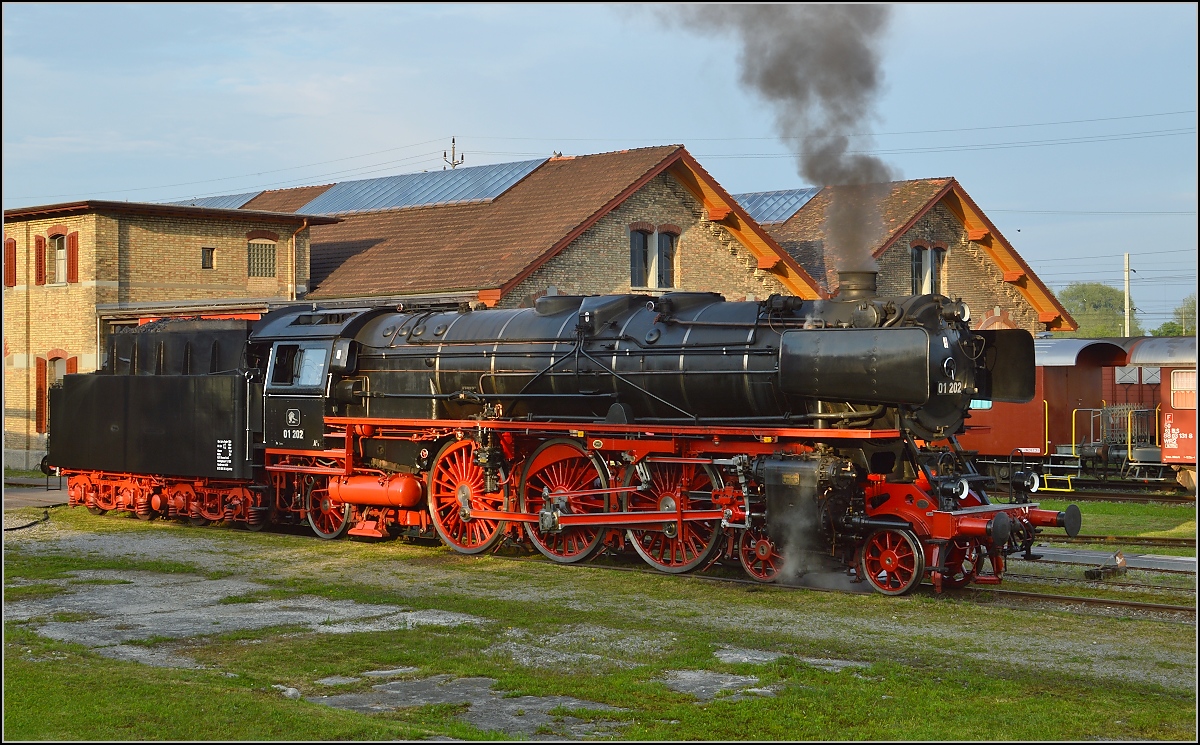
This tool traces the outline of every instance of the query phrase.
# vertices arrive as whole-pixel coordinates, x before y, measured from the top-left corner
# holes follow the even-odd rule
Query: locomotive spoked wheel
[[[306,508],[307,518],[311,528],[318,537],[328,540],[336,539],[344,535],[350,529],[352,506],[335,499],[331,496],[328,487],[328,479],[318,478],[311,484],[307,485]]]
[[[977,575],[984,556],[980,546],[975,540],[961,539],[956,539],[948,546],[944,565],[946,569],[942,579],[943,588],[957,588],[965,586],[973,582]]]
[[[923,577],[925,568],[924,554],[920,542],[910,530],[885,528],[877,530],[870,534],[861,547],[858,568],[876,591],[888,595],[901,595],[910,592],[919,585]]]
[[[477,554],[491,549],[506,531],[507,522],[472,517],[470,510],[504,510],[503,494],[485,494],[485,475],[483,469],[474,463],[475,443],[471,440],[451,441],[441,449],[429,474],[428,504],[433,524],[441,540],[452,549],[462,554]]]
[[[773,582],[778,578],[785,562],[778,547],[764,531],[752,528],[742,531],[738,546],[738,556],[743,569],[753,578],[761,582]]]
[[[630,529],[627,533],[630,543],[643,560],[658,570],[674,574],[687,572],[703,565],[720,543],[721,533],[720,520],[673,521],[652,526],[648,529]],[[720,486],[719,475],[704,464],[658,462],[649,460],[644,462],[650,476],[649,488],[627,493],[624,498],[624,511],[635,512],[642,511],[711,510],[715,508],[711,493]],[[627,468],[624,486],[636,485],[641,481],[636,468]]]
[[[564,514],[582,514],[608,511],[605,495],[575,496],[555,496],[581,491],[605,489],[609,486],[607,470],[598,459],[590,455],[573,439],[551,439],[540,445],[527,462],[522,480],[521,509],[526,514],[538,515],[544,508]],[[542,531],[538,523],[525,523],[526,533],[537,550],[551,560],[560,563],[573,563],[587,560],[600,549],[607,529],[601,526],[574,526],[555,531]]]

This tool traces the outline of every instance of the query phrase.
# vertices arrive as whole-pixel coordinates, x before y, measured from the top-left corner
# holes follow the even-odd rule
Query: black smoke
[[[799,175],[811,185],[852,187],[832,190],[832,201],[826,212],[826,249],[834,254],[838,270],[875,270],[870,250],[882,232],[878,203],[887,193],[886,182],[896,179],[897,173],[878,157],[851,151],[851,134],[862,133],[874,118],[874,105],[882,84],[880,45],[891,16],[891,7],[879,5],[691,5],[659,7],[658,17],[692,31],[716,35],[735,35],[740,42],[739,63],[741,81],[768,101],[774,109],[777,131],[797,156]]]

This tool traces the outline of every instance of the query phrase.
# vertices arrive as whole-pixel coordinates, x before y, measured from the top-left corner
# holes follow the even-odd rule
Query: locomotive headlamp
[[[962,500],[969,494],[969,485],[966,479],[959,479],[947,479],[942,481],[938,486],[939,496],[943,498]]]
[[[1010,481],[1014,488],[1020,491],[1031,493],[1036,493],[1040,486],[1040,478],[1036,471],[1016,471],[1011,476]]]
[[[971,312],[968,304],[962,301],[958,301],[959,309],[959,319],[965,323],[971,321]]]

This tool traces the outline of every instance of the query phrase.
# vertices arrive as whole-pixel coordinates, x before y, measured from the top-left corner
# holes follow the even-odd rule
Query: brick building
[[[964,299],[972,310],[976,328],[1022,328],[1032,332],[1076,330],[1077,325],[1064,308],[954,178],[940,178],[892,182],[880,205],[882,233],[870,250],[879,268],[878,282],[880,294],[899,295],[933,292]],[[831,200],[840,192],[853,198],[854,187],[825,187],[734,195],[742,205],[820,285],[823,292],[836,293],[838,284],[835,263],[826,245],[825,216]]]
[[[312,228],[312,289],[307,299],[351,303],[433,299],[481,302],[489,306],[516,307],[544,294],[660,293],[675,290],[720,292],[730,299],[763,298],[775,292],[817,298],[816,283],[681,146],[666,146],[576,157],[563,157],[264,192],[245,202],[248,207],[337,215],[342,222]]]
[[[45,451],[46,390],[68,372],[89,372],[101,365],[108,335],[114,326],[165,315],[258,315],[272,302],[284,302],[305,291],[308,280],[309,231],[312,224],[337,222],[335,218],[255,211],[87,200],[79,202],[7,210],[4,214],[4,286],[3,290],[5,465],[17,468],[35,468]]]

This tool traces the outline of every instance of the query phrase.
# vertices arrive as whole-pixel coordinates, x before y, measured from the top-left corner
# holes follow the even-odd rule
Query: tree
[[[1059,300],[1079,325],[1078,332],[1059,332],[1059,335],[1089,338],[1114,337],[1124,336],[1124,293],[1120,290],[1101,283],[1087,282],[1072,282],[1058,294]],[[1143,331],[1136,317],[1136,307],[1131,301],[1130,336],[1142,335]]]
[[[1182,302],[1173,312],[1173,318],[1151,332],[1154,336],[1180,336],[1195,335],[1197,331],[1197,294],[1193,293],[1185,297]]]

